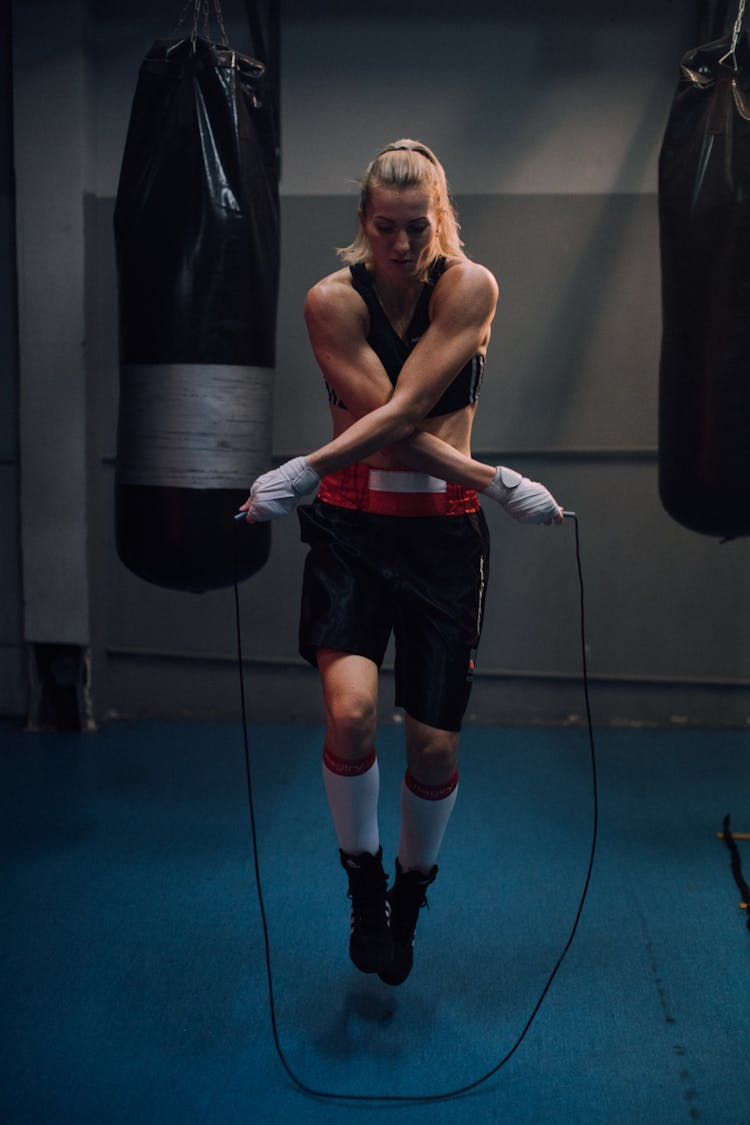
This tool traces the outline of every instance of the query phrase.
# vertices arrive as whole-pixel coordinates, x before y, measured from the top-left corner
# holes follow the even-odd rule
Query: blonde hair
[[[405,188],[418,187],[429,191],[437,216],[435,235],[429,247],[421,254],[424,260],[419,262],[418,277],[425,281],[435,261],[442,256],[452,260],[465,258],[456,211],[451,199],[444,169],[435,154],[423,143],[408,138],[395,141],[382,149],[367,167],[360,181],[360,225],[353,242],[348,246],[337,249],[337,254],[346,265],[371,261],[371,250],[361,219],[366,215],[373,189],[377,187]]]

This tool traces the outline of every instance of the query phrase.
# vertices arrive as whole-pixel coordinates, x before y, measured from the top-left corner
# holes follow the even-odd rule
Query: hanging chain
[[[718,61],[722,64],[728,59],[731,59],[731,66],[736,72],[738,69],[737,61],[735,52],[741,29],[745,8],[746,0],[739,0],[739,6],[738,13],[733,27],[730,50]]]
[[[199,23],[202,15],[203,21],[203,37],[208,40],[210,36],[209,24],[211,16],[211,5],[210,0],[194,0],[194,16],[191,40],[194,46],[199,33]],[[220,0],[212,0],[213,12],[219,27],[221,38],[221,42],[224,47],[228,47],[228,40]],[[183,18],[189,4],[190,0],[183,11]],[[743,7],[745,0],[741,0]]]
[[[223,46],[228,46],[228,39],[224,23],[223,14],[220,2],[220,0],[214,0],[214,8],[221,35]],[[741,6],[741,12],[744,11],[745,0],[740,0]],[[741,22],[741,13],[739,17]]]
[[[190,9],[194,1],[195,0],[187,0],[183,7],[178,21],[175,30],[178,30],[182,26],[185,21],[188,10]]]

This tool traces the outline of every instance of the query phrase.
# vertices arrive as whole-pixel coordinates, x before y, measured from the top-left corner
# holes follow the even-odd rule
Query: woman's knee
[[[407,719],[407,765],[415,779],[426,785],[438,785],[446,783],[457,770],[459,736],[457,732],[446,731],[429,727],[424,724]]]
[[[368,748],[373,745],[376,729],[376,703],[370,696],[351,692],[344,695],[336,694],[326,700],[326,715],[328,729],[333,731],[339,740],[356,744],[366,742]]]
[[[342,757],[356,758],[368,752],[374,744],[377,724],[377,668],[362,658],[345,654],[338,654],[326,651],[319,654],[318,662],[323,682],[328,744],[332,751]]]

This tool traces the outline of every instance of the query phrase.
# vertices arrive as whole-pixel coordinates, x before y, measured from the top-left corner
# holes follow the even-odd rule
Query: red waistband
[[[440,515],[460,515],[479,511],[480,503],[476,491],[407,470],[373,470],[367,464],[359,463],[325,476],[318,490],[318,499],[339,507],[385,515],[406,517]]]

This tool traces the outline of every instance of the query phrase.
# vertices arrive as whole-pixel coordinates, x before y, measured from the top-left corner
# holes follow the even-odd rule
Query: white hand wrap
[[[250,494],[252,503],[248,513],[251,522],[263,522],[283,517],[292,511],[302,497],[316,489],[320,482],[320,478],[308,465],[304,458],[300,456],[290,460],[257,478],[251,487]]]
[[[484,494],[500,503],[507,513],[519,522],[532,524],[551,523],[561,512],[560,507],[546,488],[538,482],[532,481],[513,470],[503,466],[499,466],[492,482],[483,490]]]

